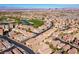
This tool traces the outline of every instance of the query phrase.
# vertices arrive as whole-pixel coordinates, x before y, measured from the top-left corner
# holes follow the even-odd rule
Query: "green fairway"
[[[14,18],[16,23],[19,24],[20,24],[20,19],[18,18]]]
[[[30,24],[31,22],[35,28],[37,28],[45,23],[43,22],[45,21],[43,21],[39,19],[33,19],[29,20]]]

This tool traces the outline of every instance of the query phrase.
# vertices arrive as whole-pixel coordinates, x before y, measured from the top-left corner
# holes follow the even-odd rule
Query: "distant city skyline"
[[[79,4],[0,4],[0,8],[79,8]]]

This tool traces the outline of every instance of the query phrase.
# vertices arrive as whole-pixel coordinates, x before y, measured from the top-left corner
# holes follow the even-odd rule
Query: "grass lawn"
[[[32,20],[27,20],[31,23],[32,23],[35,28],[37,28],[45,23],[43,22],[45,21],[43,21],[39,19],[30,19]]]
[[[20,24],[20,19],[19,18],[15,18],[15,22],[18,24]]]

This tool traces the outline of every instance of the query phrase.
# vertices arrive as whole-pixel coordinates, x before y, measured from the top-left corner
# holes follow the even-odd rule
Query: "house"
[[[0,28],[0,35],[3,35],[3,30],[4,29]]]
[[[70,49],[71,48],[70,45],[65,45],[63,48],[64,51],[66,51]]]
[[[66,45],[63,43],[59,43],[61,44],[58,44],[57,48],[60,49],[64,46]]]
[[[6,49],[4,45],[3,46],[2,41],[0,41],[0,52]]]
[[[71,54],[77,54],[77,52],[78,52],[76,48],[73,48],[69,50],[68,53]]]
[[[4,26],[4,31],[9,31],[9,26],[7,25]]]
[[[13,27],[13,24],[9,24],[9,26],[12,30]]]
[[[21,54],[21,52],[16,48],[15,48],[11,51],[13,51],[13,53],[17,54]]]
[[[69,34],[66,35],[65,36],[64,34],[63,39],[68,42],[72,42],[74,39],[73,35]]]

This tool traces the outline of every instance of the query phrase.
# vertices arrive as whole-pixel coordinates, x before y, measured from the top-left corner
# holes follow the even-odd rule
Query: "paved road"
[[[23,45],[15,41],[14,41],[6,36],[0,36],[0,38],[2,38],[9,41],[9,42],[14,44],[19,47],[20,47],[30,54],[35,54],[31,49],[26,46]]]

